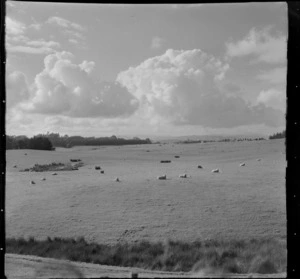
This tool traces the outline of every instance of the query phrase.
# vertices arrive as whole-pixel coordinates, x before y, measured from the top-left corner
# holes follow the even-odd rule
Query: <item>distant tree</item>
[[[276,139],[285,138],[286,136],[286,131],[285,130],[282,132],[276,133],[270,136],[269,135],[269,139]]]
[[[34,136],[33,138],[29,139],[29,149],[46,150],[53,150],[53,146],[51,142],[47,137],[43,136]]]

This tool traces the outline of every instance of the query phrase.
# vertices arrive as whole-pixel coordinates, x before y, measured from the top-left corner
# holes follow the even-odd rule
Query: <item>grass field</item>
[[[286,241],[271,240],[227,241],[195,241],[190,243],[177,241],[155,242],[142,241],[134,244],[127,244],[106,245],[94,243],[87,243],[84,238],[74,239],[49,238],[43,241],[37,241],[33,238],[26,239],[21,238],[17,239],[9,239],[7,242],[7,252],[10,253],[32,255],[51,258],[64,259],[81,262],[113,266],[132,267],[153,270],[177,272],[197,272],[205,270],[211,270],[223,273],[231,273],[246,274],[250,273],[271,274],[286,272],[287,261],[286,248]]]
[[[286,165],[284,140],[225,143],[145,145],[131,146],[83,147],[51,151],[23,150],[7,150],[6,190],[6,232],[8,238],[32,236],[40,240],[52,237],[74,238],[83,236],[86,240],[103,244],[132,243],[136,241],[190,241],[214,239],[219,241],[286,238],[285,170]],[[31,167],[35,164],[68,163],[71,158],[81,158],[84,166],[74,171],[60,171],[55,177],[49,172],[20,172],[19,170]],[[94,169],[95,165],[99,165],[106,173],[102,174]],[[157,180],[157,176],[167,174],[167,180]],[[219,168],[221,172],[216,174],[210,173],[213,168]],[[161,164],[160,160],[172,160],[170,164]],[[178,178],[181,173],[187,173],[188,178]],[[243,162],[247,164],[243,167],[238,166]],[[121,182],[114,182],[117,176]],[[30,184],[31,180],[36,181],[35,185]],[[196,168],[200,164],[204,169]],[[173,158],[177,154],[181,158]],[[40,181],[44,176],[46,181]]]

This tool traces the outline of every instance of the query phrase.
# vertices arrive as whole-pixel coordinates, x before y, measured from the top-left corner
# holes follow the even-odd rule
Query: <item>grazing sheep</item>
[[[35,184],[35,182],[33,181],[31,181],[30,184]]]
[[[200,165],[198,165],[199,170],[200,169],[202,169],[204,168]]]
[[[57,173],[55,172],[53,173],[51,174],[53,175],[57,175]]]
[[[116,182],[120,182],[119,178],[117,177],[115,180]]]
[[[241,163],[240,166],[240,167],[245,166],[245,163]]]
[[[95,170],[100,170],[102,168],[99,166],[95,166]]]
[[[183,174],[178,176],[181,178],[187,178],[187,174]]]
[[[104,174],[104,170],[101,170],[100,173],[103,174]]]
[[[257,158],[257,161],[261,161],[260,157],[258,160]]]
[[[162,180],[166,180],[166,175],[162,175],[164,176],[158,176],[157,179]]]
[[[40,179],[43,181],[44,181],[47,179],[45,178]]]
[[[219,173],[221,171],[218,169],[214,169],[210,172],[215,173]]]
[[[13,168],[17,168],[17,165],[14,165]]]

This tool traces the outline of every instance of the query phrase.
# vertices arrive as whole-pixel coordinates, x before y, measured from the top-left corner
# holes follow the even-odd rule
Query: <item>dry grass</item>
[[[269,274],[286,272],[287,263],[286,242],[273,239],[256,239],[248,241],[243,240],[229,241],[206,241],[184,242],[180,241],[154,242],[143,241],[132,244],[127,243],[111,245],[107,245],[94,243],[89,243],[82,237],[77,239],[59,238],[52,238],[48,237],[47,240],[38,241],[31,237],[28,239],[20,238],[16,239],[12,238],[6,240],[6,248],[8,253],[32,255],[62,259],[66,259],[74,261],[116,266],[145,268],[150,270],[196,272],[203,270],[216,270],[225,273],[239,273],[237,274],[254,273]]]

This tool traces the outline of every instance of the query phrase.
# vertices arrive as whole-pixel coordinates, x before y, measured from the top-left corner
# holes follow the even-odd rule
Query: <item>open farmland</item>
[[[179,144],[91,147],[75,147],[71,149],[58,149],[54,151],[20,150],[7,150],[6,190],[6,227],[7,237],[32,237],[43,239],[47,237],[76,237],[83,236],[90,241],[111,244],[121,241],[149,240],[153,241],[169,239],[188,241],[199,239],[240,239],[286,237],[285,190],[285,149],[284,140],[194,144]],[[74,171],[59,171],[55,177],[49,172],[20,172],[21,169],[29,168],[36,164],[49,164],[53,162],[68,163],[71,158],[80,158],[85,165]],[[167,174],[167,180],[157,180],[157,176]],[[97,164],[106,172],[102,175],[99,170],[94,170]],[[219,168],[221,173],[210,173],[214,168]],[[167,164],[161,164],[160,160],[172,160]],[[188,178],[178,178],[183,173],[187,174]],[[31,186],[30,182],[35,180],[36,184]],[[121,182],[114,181],[117,176]],[[244,161],[246,166],[239,167]],[[200,164],[204,169],[197,169]]]

